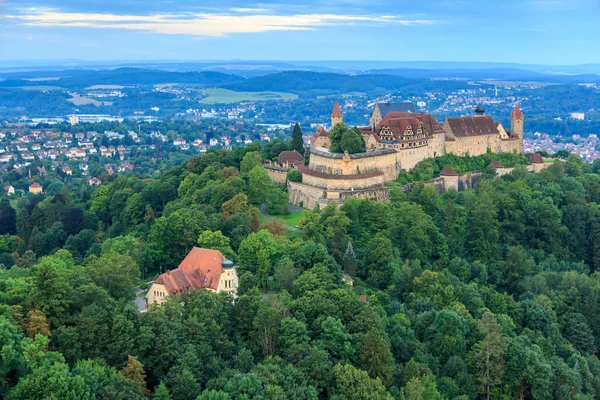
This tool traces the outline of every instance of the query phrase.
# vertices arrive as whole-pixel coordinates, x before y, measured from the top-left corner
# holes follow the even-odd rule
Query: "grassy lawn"
[[[303,214],[300,210],[299,212],[293,212],[288,215],[284,216],[276,216],[278,215],[272,216],[284,222],[286,225],[295,227],[295,226],[299,225],[300,222],[303,216]]]
[[[234,103],[244,101],[280,100],[293,100],[298,98],[298,95],[290,93],[278,92],[237,92],[225,89],[215,88],[217,89],[202,89],[201,92],[209,96],[200,101],[200,103],[207,104],[211,104]]]

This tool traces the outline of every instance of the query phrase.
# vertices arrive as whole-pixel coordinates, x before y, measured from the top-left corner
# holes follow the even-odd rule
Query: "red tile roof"
[[[541,155],[536,153],[531,155],[530,160],[531,163],[543,163],[543,159]]]
[[[493,160],[491,163],[491,165],[495,168],[499,169],[504,168],[503,164],[500,162],[496,160]]]
[[[291,151],[285,151],[281,152],[278,158],[279,163],[283,163],[282,164],[287,162],[291,164],[300,164],[304,162],[304,158],[300,153],[295,150]]]
[[[476,136],[485,135],[498,135],[499,132],[491,116],[477,116],[473,117],[447,118],[447,121],[453,134],[458,137]]]
[[[223,269],[222,264],[225,258],[220,251],[194,247],[177,268],[162,274],[154,282],[165,286],[171,295],[178,293],[191,288],[196,289],[206,288],[216,290],[218,286]]]
[[[336,102],[333,109],[331,116],[336,118],[340,118],[342,117],[342,113],[338,102]]]
[[[458,176],[458,174],[453,168],[447,167],[445,169],[444,167],[440,173],[440,176]]]
[[[518,105],[519,104],[515,105],[513,112],[510,115],[511,118],[524,119],[524,115],[521,111]]]
[[[325,128],[321,126],[319,126],[316,132],[311,138],[310,140],[314,143],[318,138],[324,136],[324,137],[328,137],[329,136],[329,132],[327,132]]]

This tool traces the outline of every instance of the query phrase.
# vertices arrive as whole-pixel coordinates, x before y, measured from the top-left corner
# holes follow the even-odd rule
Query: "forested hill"
[[[261,150],[256,145],[236,150],[212,152],[150,178],[114,176],[100,186],[71,191],[67,185],[49,195],[32,195],[0,201],[0,349],[0,398],[10,399],[171,399],[175,400],[294,399],[368,400],[373,399],[596,399],[600,397],[600,273],[600,164],[585,165],[574,155],[535,175],[518,166],[512,174],[498,178],[488,172],[472,191],[440,195],[431,187],[418,185],[407,195],[397,185],[386,204],[356,199],[305,213],[298,233],[279,223],[260,222],[257,208],[264,200],[270,213],[287,209],[285,188],[274,187],[261,165]],[[165,306],[139,314],[133,301],[137,285],[178,264],[193,246],[215,248],[235,259],[240,277],[239,299],[206,291],[189,292],[168,300]],[[446,158],[456,165],[477,165],[482,159],[461,160]],[[341,281],[345,273],[355,278],[353,287]]]
[[[208,71],[200,72],[175,72],[135,68],[120,68],[113,70],[108,70],[94,71],[86,70],[74,71],[71,75],[63,76],[59,76],[57,80],[49,81],[54,85],[69,89],[82,88],[95,85],[151,85],[171,83],[193,84],[209,86],[213,86],[243,80],[243,78],[238,76],[219,72]],[[39,85],[40,81],[30,81],[27,74],[20,74],[15,77],[0,82],[0,87],[10,87],[33,86]]]
[[[273,91],[288,92],[300,94],[339,93],[361,92],[368,93],[378,90],[397,90],[401,88],[412,88],[416,91],[429,90],[434,87],[438,89],[465,88],[469,85],[465,82],[431,81],[423,79],[415,79],[392,75],[376,74],[354,75],[300,71],[290,71],[258,77],[251,78],[241,82],[223,85],[224,88],[237,91]]]

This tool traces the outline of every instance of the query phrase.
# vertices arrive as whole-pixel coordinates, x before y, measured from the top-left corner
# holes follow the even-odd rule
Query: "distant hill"
[[[78,88],[96,85],[151,85],[169,83],[175,83],[196,84],[206,86],[212,86],[241,81],[245,78],[235,75],[212,71],[192,72],[178,72],[133,68],[120,68],[113,70],[97,70],[51,71],[23,73],[8,75],[7,80],[0,82],[0,86],[5,87],[31,86],[40,85],[40,81],[31,82],[25,79],[49,77],[59,77],[59,79],[51,81],[53,85],[68,88]]]
[[[275,74],[252,78],[239,82],[221,85],[221,87],[235,91],[254,92],[268,91],[287,92],[308,96],[330,94],[340,94],[352,92],[358,92],[371,93],[377,91],[387,91],[404,89],[412,91],[425,90],[432,90],[436,88],[450,89],[455,88],[464,88],[469,85],[465,82],[444,82],[410,78],[387,74],[367,74],[355,75],[331,73],[322,73],[306,71],[288,71]]]

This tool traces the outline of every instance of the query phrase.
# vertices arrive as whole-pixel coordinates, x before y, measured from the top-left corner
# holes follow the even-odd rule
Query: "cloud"
[[[276,31],[310,30],[329,25],[350,25],[364,23],[394,24],[407,26],[432,24],[437,21],[424,19],[404,19],[394,16],[386,16],[319,14],[276,15],[263,13],[262,10],[254,10],[250,13],[240,15],[241,11],[251,11],[236,9],[236,14],[220,14],[198,13],[141,15],[125,15],[94,13],[74,13],[43,9],[28,9],[19,14],[3,17],[31,27],[68,27],[106,29],[124,29],[174,35],[190,35],[215,37],[239,33],[254,33]]]

